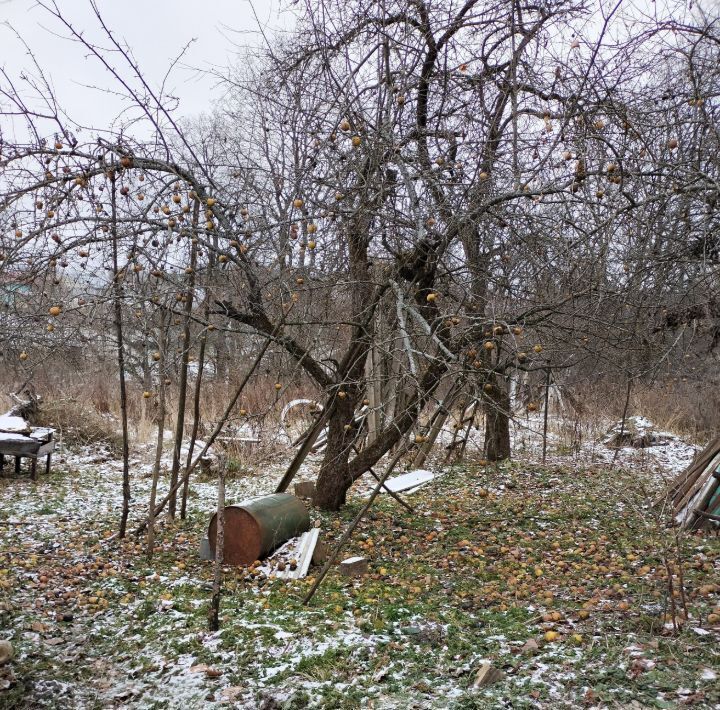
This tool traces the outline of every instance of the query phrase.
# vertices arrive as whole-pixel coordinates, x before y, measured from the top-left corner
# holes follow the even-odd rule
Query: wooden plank
[[[2,446],[6,443],[11,444],[34,443],[34,441],[30,437],[20,433],[12,432],[0,432],[0,446]]]
[[[52,439],[45,443],[33,439],[29,437],[22,437],[15,435],[11,438],[4,438],[4,434],[0,434],[0,452],[4,455],[8,455],[35,458],[46,455],[54,451],[55,443]]]
[[[303,578],[307,575],[314,551],[319,539],[319,528],[314,528],[302,534],[298,540],[295,547],[295,558],[297,561],[297,568],[291,571],[288,566],[284,571],[277,570],[271,575],[279,579],[299,579]]]
[[[21,417],[4,414],[0,416],[0,432],[16,433],[25,434],[30,432],[30,425]]]
[[[51,428],[47,427],[35,427],[29,432],[29,437],[39,441],[46,442],[51,440],[53,436],[55,430]]]
[[[433,480],[437,476],[430,471],[418,469],[420,470],[411,471],[389,479],[386,482],[385,487],[391,491],[395,492],[408,491],[413,491]]]
[[[23,456],[36,456],[41,446],[41,442],[32,439],[21,435],[0,433],[0,450],[4,455]]]

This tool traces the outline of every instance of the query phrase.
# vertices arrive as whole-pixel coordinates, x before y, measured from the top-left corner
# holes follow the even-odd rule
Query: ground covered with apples
[[[156,557],[147,562],[142,538],[110,539],[118,524],[119,469],[109,453],[87,451],[66,456],[51,475],[34,484],[25,479],[0,479],[0,637],[13,643],[14,659],[0,667],[0,707],[37,708],[201,708],[219,705],[254,708],[350,708],[641,707],[716,706],[720,703],[720,539],[711,533],[678,535],[648,506],[658,492],[658,477],[650,469],[602,464],[509,462],[500,466],[456,465],[408,498],[416,510],[412,514],[388,496],[381,497],[343,554],[369,557],[369,575],[350,580],[332,571],[308,607],[300,603],[318,569],[301,581],[271,580],[254,568],[227,568],[219,633],[206,631],[213,563],[199,560],[198,547],[214,505],[214,483],[196,483],[188,520],[160,525]],[[227,503],[272,489],[283,469],[270,467],[262,476],[239,476],[227,481]],[[339,514],[311,513],[331,546],[364,502],[362,488]],[[140,520],[150,480],[136,482],[134,524]],[[477,672],[485,663],[502,672],[494,682],[476,688]],[[668,574],[673,578],[675,621],[668,596]]]

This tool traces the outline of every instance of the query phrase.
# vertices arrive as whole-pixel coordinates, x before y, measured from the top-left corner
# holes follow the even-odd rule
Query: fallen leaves
[[[190,667],[189,672],[192,673],[203,673],[206,677],[211,678],[219,678],[223,674],[222,670],[208,665],[203,663]]]

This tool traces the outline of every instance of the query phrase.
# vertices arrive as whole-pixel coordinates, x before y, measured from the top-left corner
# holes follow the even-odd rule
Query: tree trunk
[[[224,520],[225,498],[225,466],[221,464],[218,477],[217,512],[214,573],[211,602],[208,614],[209,630],[213,632],[219,630],[219,617],[223,578],[224,546]]]
[[[485,417],[485,457],[491,461],[498,461],[510,458],[511,453],[510,430],[510,398],[507,385],[506,378],[495,375],[492,392],[484,392],[483,398]]]
[[[326,451],[320,470],[316,484],[316,492],[313,503],[326,510],[338,510],[346,501],[346,493],[352,483],[349,471],[349,459],[357,432],[352,425],[356,403],[358,398],[356,386],[352,397],[345,389],[346,396],[342,399],[336,397],[334,408],[328,422],[328,431]],[[345,429],[346,425],[350,425],[351,429]]]
[[[363,218],[360,222],[349,226],[350,281],[355,284],[351,297],[353,320],[357,324],[353,329],[346,356],[339,370],[340,379],[328,421],[328,435],[325,453],[316,484],[315,504],[326,510],[337,510],[345,503],[346,493],[352,483],[348,462],[358,433],[353,424],[355,410],[364,386],[365,368],[372,340],[368,309],[373,300],[367,253],[369,223]]]
[[[159,405],[155,456],[152,473],[152,479],[149,503],[147,540],[147,559],[151,559],[154,553],[155,519],[154,515],[164,442],[164,429],[167,407],[165,377],[165,367],[167,348],[167,333],[169,326],[169,315],[161,311],[160,335],[158,339],[158,346],[160,354],[160,359],[158,363]]]
[[[428,366],[419,381],[415,392],[403,411],[397,412],[395,418],[385,427],[372,444],[364,448],[353,460],[348,463],[350,446],[342,452],[343,456],[340,460],[341,468],[332,469],[332,460],[328,460],[327,453],[318,478],[315,504],[326,510],[337,510],[344,504],[347,491],[353,483],[372,467],[406,435],[415,423],[418,415],[440,382],[442,376],[447,369],[447,364],[438,358]]]

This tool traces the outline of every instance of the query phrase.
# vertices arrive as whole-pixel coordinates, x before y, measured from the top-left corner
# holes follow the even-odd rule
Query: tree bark
[[[509,423],[510,419],[510,398],[505,377],[495,375],[492,392],[483,394],[485,418],[485,457],[491,461],[498,461],[510,458],[511,452],[510,429]]]
[[[167,345],[167,329],[166,320],[170,316],[161,310],[161,318],[160,335],[158,342],[160,357],[158,364],[159,398],[159,408],[157,426],[157,433],[155,457],[152,473],[152,479],[149,503],[148,518],[147,547],[146,555],[149,561],[152,557],[154,550],[155,524],[155,517],[154,513],[156,504],[157,489],[160,472],[162,455],[164,446],[164,427],[166,415],[166,399],[165,368]]]
[[[222,585],[224,553],[224,519],[225,497],[225,467],[221,464],[218,479],[217,514],[216,539],[213,587],[210,607],[208,615],[209,625],[209,630],[213,632],[219,630],[219,621],[220,601],[222,589]]]

